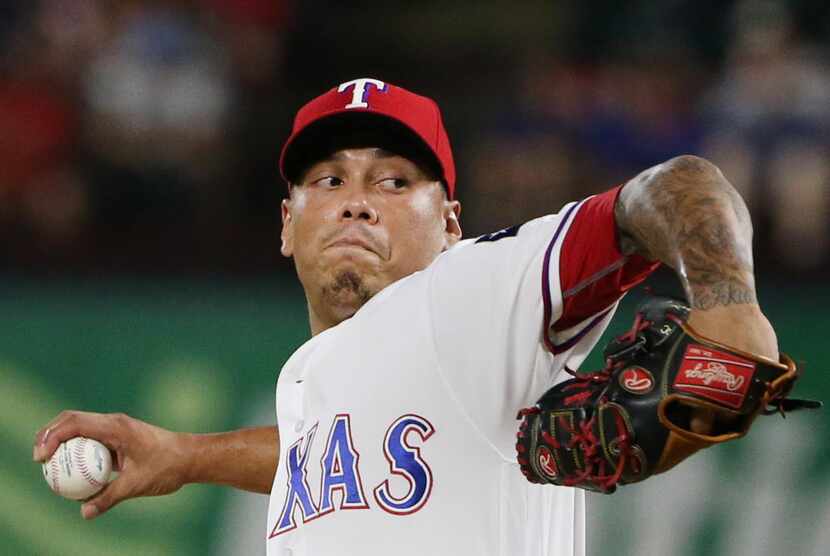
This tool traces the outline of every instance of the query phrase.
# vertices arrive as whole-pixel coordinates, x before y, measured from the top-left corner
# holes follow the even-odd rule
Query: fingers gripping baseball
[[[105,512],[122,501],[136,497],[169,494],[181,488],[186,478],[186,468],[183,448],[187,435],[171,432],[122,414],[100,414],[75,411],[64,411],[36,434],[33,458],[37,461],[43,461],[50,457],[61,443],[76,436],[84,436],[98,440],[108,447],[113,455],[113,467],[120,476],[83,504],[81,511],[83,518],[90,519]]]
[[[76,436],[83,436],[96,439],[104,444],[114,453],[118,452],[122,442],[124,423],[130,417],[120,414],[100,414],[77,411],[63,411],[54,419],[36,433],[33,451],[33,460],[42,462],[50,458],[60,444]]]

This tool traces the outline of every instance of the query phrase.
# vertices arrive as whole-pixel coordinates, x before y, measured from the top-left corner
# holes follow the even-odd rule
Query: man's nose
[[[340,220],[349,220],[364,221],[370,224],[374,224],[378,222],[378,212],[369,202],[366,198],[361,196],[362,198],[352,197],[344,201],[340,209]]]

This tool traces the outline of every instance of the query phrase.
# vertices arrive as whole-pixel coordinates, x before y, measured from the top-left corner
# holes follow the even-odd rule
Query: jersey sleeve
[[[543,282],[546,289],[557,288],[561,299],[558,312],[552,307],[550,290],[544,293],[546,334],[544,343],[552,353],[562,352],[574,345],[605,317],[624,293],[641,282],[659,266],[659,262],[648,260],[639,255],[625,255],[620,251],[618,233],[614,213],[614,208],[621,186],[601,194],[591,197],[583,202],[574,216],[558,254],[558,265],[548,262],[543,270],[549,274],[558,271],[558,283],[548,279]]]
[[[458,403],[485,440],[491,443],[506,458],[512,459],[516,410],[531,404],[558,379],[563,366],[577,367],[600,337],[623,293],[644,279],[657,264],[638,257],[626,257],[618,249],[613,208],[619,188],[567,205],[558,213],[461,243],[444,253],[428,269],[427,301],[439,370]]]

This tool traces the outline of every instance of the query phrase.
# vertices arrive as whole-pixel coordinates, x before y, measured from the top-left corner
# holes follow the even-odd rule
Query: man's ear
[[[293,218],[291,214],[289,206],[291,201],[290,199],[283,199],[281,203],[281,216],[282,220],[281,241],[281,252],[283,256],[290,258],[293,254],[294,231],[293,228]]]
[[[459,201],[455,200],[451,201],[445,201],[443,211],[445,227],[444,231],[445,237],[445,250],[451,247],[462,238],[462,231],[459,219],[461,211],[461,205]]]

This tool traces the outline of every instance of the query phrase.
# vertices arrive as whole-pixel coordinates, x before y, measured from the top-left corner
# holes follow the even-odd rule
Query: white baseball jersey
[[[638,257],[625,257],[617,250],[613,210],[617,189],[568,206],[559,213],[455,245],[427,268],[384,288],[348,320],[311,338],[289,358],[278,377],[276,407],[280,442],[279,463],[270,498],[266,543],[268,556],[420,555],[582,556],[585,552],[585,502],[582,490],[527,483],[515,460],[517,409],[531,405],[551,386],[569,376],[561,371],[566,363],[574,369],[583,361],[607,325],[622,293],[645,277],[656,266]]]

